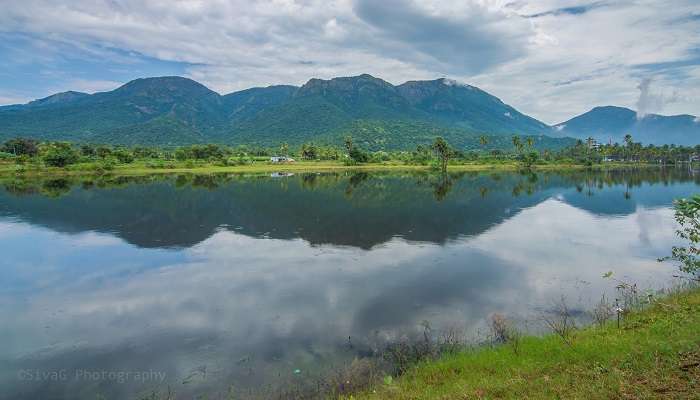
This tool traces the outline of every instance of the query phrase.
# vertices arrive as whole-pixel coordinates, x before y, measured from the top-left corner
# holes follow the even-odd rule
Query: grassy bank
[[[517,345],[508,344],[445,356],[438,360],[417,365],[399,379],[389,380],[369,392],[357,394],[345,399],[498,399],[502,398],[525,399],[635,399],[639,398],[700,399],[700,290],[696,289],[662,298],[648,309],[627,315],[619,328],[614,321],[602,327],[594,326],[576,332],[567,345],[559,336],[523,337]]]
[[[433,168],[429,165],[415,165],[396,162],[368,163],[357,165],[349,165],[336,161],[300,161],[293,163],[280,163],[258,162],[252,164],[229,166],[220,166],[208,163],[173,163],[165,167],[154,167],[144,162],[138,162],[118,165],[108,170],[101,169],[98,164],[76,164],[61,168],[30,165],[20,166],[10,163],[0,164],[0,175],[7,175],[20,174],[27,176],[55,176],[101,174],[128,175],[138,175],[180,173],[210,174],[217,173],[254,173],[277,172],[320,172],[350,170],[367,170],[380,171],[395,170],[399,171],[422,170],[429,170]],[[658,164],[644,164],[614,163],[598,164],[591,167],[579,164],[559,163],[544,163],[531,166],[533,170],[556,170],[592,168],[597,169],[602,169],[640,167],[658,167]],[[448,171],[512,171],[522,169],[522,164],[515,162],[485,163],[470,163],[452,164],[448,166]]]

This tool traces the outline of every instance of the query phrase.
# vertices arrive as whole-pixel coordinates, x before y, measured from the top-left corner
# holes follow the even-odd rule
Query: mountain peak
[[[648,114],[639,119],[637,112],[628,108],[608,105],[596,107],[587,112],[555,126],[560,135],[568,136],[583,139],[590,137],[606,142],[611,141],[622,142],[626,134],[631,134],[635,141],[639,141],[645,144],[666,144],[670,143],[683,144],[697,144],[700,138],[700,125],[694,122],[694,117],[689,115],[673,116],[666,116],[654,114]]]
[[[56,104],[65,103],[89,96],[89,94],[81,92],[73,91],[66,91],[51,95],[47,97],[35,100],[29,102],[28,105],[35,107],[36,106],[40,106]]]
[[[348,83],[351,82],[369,82],[392,86],[394,86],[385,81],[381,79],[365,73],[360,75],[343,77],[337,77],[329,79],[312,78],[304,85],[302,87],[309,85],[321,85],[325,84],[327,85]]]
[[[450,94],[460,96],[475,96],[483,100],[491,102],[502,103],[502,101],[496,97],[487,93],[476,87],[448,78],[440,78],[433,80],[420,80],[408,81],[398,86],[397,87],[401,93],[413,103],[419,102],[429,97],[435,96],[439,93],[446,95]]]
[[[589,112],[616,112],[625,113],[627,114],[632,113],[636,114],[636,112],[635,111],[625,107],[615,106],[611,105],[608,105],[604,106],[597,106],[590,110]]]
[[[311,79],[299,89],[297,95],[302,96],[318,94],[326,94],[331,92],[340,93],[352,93],[357,96],[361,93],[365,95],[370,91],[379,90],[395,92],[396,88],[391,84],[381,79],[368,74],[361,74],[361,75],[345,77],[338,77],[327,80],[315,78]]]
[[[447,78],[441,78],[437,80],[445,86],[454,87],[459,87],[469,89],[476,89],[475,87],[470,85],[453,79]]]
[[[165,76],[161,77],[139,78],[131,81],[114,90],[113,93],[118,94],[127,94],[148,95],[156,93],[179,92],[188,95],[206,95],[217,94],[202,84],[191,79],[179,76]]]

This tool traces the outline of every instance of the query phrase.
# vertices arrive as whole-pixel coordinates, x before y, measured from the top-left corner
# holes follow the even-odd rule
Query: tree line
[[[605,161],[636,162],[666,164],[672,164],[699,160],[695,159],[700,155],[700,144],[695,146],[682,146],[673,144],[657,145],[650,144],[646,146],[639,142],[635,142],[630,134],[624,136],[623,143],[615,143],[599,144],[592,138],[577,141],[575,145],[564,150],[562,155],[581,160],[586,160],[594,163]]]
[[[633,141],[631,136],[627,135],[623,144],[598,144],[591,138],[585,141],[578,140],[575,145],[556,151],[535,149],[533,137],[512,136],[510,149],[488,149],[489,137],[479,136],[480,149],[461,150],[451,146],[443,137],[436,137],[431,144],[417,145],[413,150],[391,151],[369,151],[354,142],[353,137],[349,135],[344,138],[342,146],[327,145],[310,142],[294,148],[285,143],[272,147],[250,146],[245,145],[229,146],[214,144],[201,144],[171,148],[163,148],[139,146],[132,147],[88,144],[76,144],[65,142],[41,142],[27,138],[19,138],[8,140],[0,145],[0,160],[12,161],[18,164],[41,164],[51,167],[64,167],[74,164],[92,163],[108,169],[118,164],[130,164],[139,159],[155,168],[182,163],[187,165],[202,162],[225,166],[249,164],[266,160],[272,156],[297,157],[301,160],[319,160],[338,161],[351,165],[367,163],[398,162],[406,164],[431,165],[438,169],[445,170],[449,164],[478,162],[489,163],[517,162],[528,168],[539,163],[595,164],[608,162],[672,164],[697,161],[700,154],[700,144],[694,147],[671,145],[658,146],[641,144]]]

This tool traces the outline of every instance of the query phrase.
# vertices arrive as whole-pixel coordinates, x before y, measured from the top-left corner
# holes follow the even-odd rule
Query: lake
[[[605,293],[614,297],[616,282],[601,275],[612,270],[615,277],[652,289],[672,285],[673,267],[657,262],[675,243],[672,201],[699,192],[700,174],[688,168],[528,173],[487,172],[453,174],[361,172],[245,175],[120,177],[44,179],[4,179],[0,188],[0,321],[0,399],[129,399],[170,388],[181,399],[208,393],[211,398],[224,398],[231,391],[241,398],[310,380],[382,344],[421,334],[428,323],[432,332],[457,328],[476,343],[486,337],[486,320],[494,313],[504,313],[530,331],[542,330],[537,318],[562,297],[581,317]]]

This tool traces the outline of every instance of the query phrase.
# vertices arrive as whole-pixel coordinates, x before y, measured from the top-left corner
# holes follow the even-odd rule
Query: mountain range
[[[562,137],[572,137],[584,140],[590,136],[602,143],[616,142],[623,143],[625,134],[630,134],[635,142],[658,145],[669,144],[694,145],[700,144],[700,118],[690,115],[665,116],[654,114],[648,114],[640,117],[637,112],[627,108],[611,106],[595,107],[590,111],[554,126],[554,130]]]
[[[164,77],[136,79],[112,91],[90,94],[71,91],[60,93],[24,104],[0,107],[0,141],[19,136],[48,140],[137,145],[172,146],[199,143],[278,145],[285,142],[295,146],[310,141],[329,144],[341,144],[343,136],[352,135],[356,143],[373,150],[414,148],[417,144],[429,144],[438,134],[458,148],[478,148],[479,135],[489,136],[489,148],[509,147],[511,135],[533,136],[537,147],[557,148],[572,144],[573,138],[592,135],[603,140],[608,133],[628,131],[626,108],[603,114],[593,111],[553,127],[521,113],[494,96],[476,87],[443,78],[429,81],[409,81],[399,86],[364,73],[360,76],[335,78],[328,80],[312,79],[300,87],[283,85],[249,89],[222,95],[191,79],[180,77]],[[698,142],[700,127],[690,115],[691,124],[666,122],[678,117],[653,116],[655,124],[635,124],[644,126],[644,134],[653,139],[671,139],[676,143]],[[675,130],[668,138],[653,130],[671,127]]]

